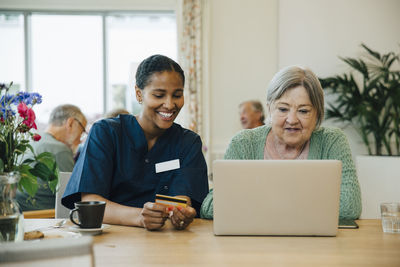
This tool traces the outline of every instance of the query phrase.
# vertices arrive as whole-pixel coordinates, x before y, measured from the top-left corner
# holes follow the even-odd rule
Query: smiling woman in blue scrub
[[[161,229],[168,217],[176,229],[184,229],[192,222],[194,217],[199,213],[200,206],[208,191],[207,168],[202,152],[202,143],[200,138],[197,134],[173,122],[184,104],[184,73],[180,66],[170,58],[160,55],[153,55],[142,62],[137,69],[135,90],[137,100],[143,107],[141,112],[138,116],[122,115],[116,118],[106,119],[96,122],[92,127],[79,159],[76,164],[62,199],[62,204],[71,209],[77,201],[101,200],[107,202],[104,218],[105,223],[144,227],[149,230]],[[189,205],[185,207],[174,207],[172,211],[165,206],[154,202],[156,194],[178,196],[187,199]]]

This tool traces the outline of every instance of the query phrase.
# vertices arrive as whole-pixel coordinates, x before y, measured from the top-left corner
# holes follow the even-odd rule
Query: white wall
[[[279,67],[295,64],[301,64],[309,66],[319,75],[326,76],[345,71],[344,65],[337,56],[345,57],[349,56],[353,57],[361,55],[360,43],[364,43],[368,46],[381,52],[399,51],[400,33],[400,1],[396,0],[338,0],[334,1],[326,0],[279,0]]]
[[[277,69],[277,0],[221,0],[213,1],[209,0],[209,15],[209,68],[210,112],[211,154],[223,154],[231,138],[240,128],[238,106],[241,101],[252,99],[259,99],[264,102],[266,95],[265,91],[268,83]],[[212,160],[216,155],[211,155]]]
[[[283,66],[298,64],[309,67],[319,76],[324,77],[346,71],[345,65],[337,57],[358,57],[361,53],[360,44],[364,43],[383,54],[389,51],[400,52],[400,0],[278,0],[274,1],[250,0],[245,1],[235,0],[209,0],[211,29],[209,47],[210,93],[212,98],[210,110],[211,160],[224,152],[231,138],[240,128],[237,107],[241,101],[254,98],[264,101],[266,86],[275,72]],[[366,150],[354,129],[345,129],[354,155],[365,154]]]
[[[396,0],[338,0],[334,1],[326,0],[279,0],[279,36],[278,40],[279,46],[279,68],[290,65],[297,64],[309,67],[320,77],[324,77],[345,72],[349,68],[337,57],[356,57],[362,55],[361,42],[369,47],[382,53],[386,53],[390,51],[400,52],[400,1]],[[345,129],[353,152],[353,156],[368,153],[354,127]],[[324,125],[331,125],[334,123],[327,121]]]

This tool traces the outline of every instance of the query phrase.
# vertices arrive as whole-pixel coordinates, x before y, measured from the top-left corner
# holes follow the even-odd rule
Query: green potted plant
[[[11,85],[0,84],[0,227],[0,241],[17,241],[23,239],[23,217],[18,205],[14,199],[17,187],[21,190],[26,191],[32,198],[36,194],[38,187],[37,179],[43,179],[54,193],[58,182],[58,169],[53,155],[47,152],[36,155],[30,143],[31,140],[35,141],[39,141],[41,136],[31,131],[38,128],[35,123],[36,118],[32,107],[37,104],[41,104],[42,98],[38,93],[19,92],[13,95],[9,92]],[[24,158],[24,154],[29,151],[32,153],[32,157]]]
[[[361,188],[363,207],[362,218],[379,218],[379,203],[387,201],[400,201],[400,195],[398,191],[400,187],[400,181],[399,176],[400,168],[400,85],[399,54],[392,52],[382,54],[362,44],[362,48],[367,53],[359,58],[341,58],[350,68],[350,72],[326,78],[320,78],[321,85],[327,92],[333,95],[334,101],[328,104],[326,110],[326,118],[335,120],[354,127],[358,132],[368,151],[369,156],[357,156],[356,165]]]
[[[394,70],[395,63],[399,63],[399,55],[392,52],[382,55],[363,44],[361,45],[366,51],[368,55],[364,58],[340,58],[351,67],[352,72],[321,79],[320,79],[322,87],[329,92],[333,93],[336,98],[335,102],[328,104],[326,111],[326,118],[352,124],[355,126],[368,150],[369,155],[400,155],[400,70]]]

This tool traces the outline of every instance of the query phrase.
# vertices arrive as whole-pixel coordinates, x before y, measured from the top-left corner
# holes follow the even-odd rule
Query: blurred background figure
[[[118,116],[121,114],[130,114],[128,110],[121,108],[117,108],[119,109],[114,109],[106,113],[104,116],[105,119],[109,118],[113,118]],[[74,156],[74,161],[75,163],[78,159],[83,148],[83,146],[85,141],[83,138],[82,141],[80,145],[78,147]]]
[[[264,125],[264,119],[265,119],[263,107],[260,101],[244,101],[246,102],[242,102],[239,106],[239,109],[240,121],[243,129],[250,129],[258,127]]]
[[[105,114],[104,118],[111,118],[116,117],[121,114],[131,114],[126,109],[118,108],[119,109],[114,109],[110,111]]]
[[[67,104],[58,106],[50,113],[49,124],[45,132],[40,134],[42,138],[37,142],[32,142],[31,145],[33,146],[35,153],[39,154],[45,152],[49,152],[54,155],[60,172],[72,172],[74,165],[74,160],[73,156],[81,141],[81,138],[84,138],[86,134],[86,127],[87,121],[85,116],[77,106]],[[33,201],[27,193],[19,191],[17,193],[17,200],[20,206],[23,211],[47,209],[55,209],[55,194],[48,188],[46,184],[39,180],[39,187]],[[30,158],[29,153],[25,158]]]

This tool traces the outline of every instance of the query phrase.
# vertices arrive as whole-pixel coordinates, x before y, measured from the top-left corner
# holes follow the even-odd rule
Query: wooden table
[[[350,265],[359,266],[400,266],[400,234],[391,234],[383,233],[380,220],[359,220],[360,229],[340,229],[337,237],[283,237],[261,236],[213,236],[212,221],[196,219],[190,227],[183,231],[174,230],[168,223],[161,231],[147,231],[141,228],[117,226],[111,226],[101,235],[94,237],[94,249],[96,266],[178,266],[268,266],[346,266]],[[25,222],[28,226],[39,222],[48,220],[40,220],[32,219]]]

